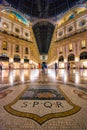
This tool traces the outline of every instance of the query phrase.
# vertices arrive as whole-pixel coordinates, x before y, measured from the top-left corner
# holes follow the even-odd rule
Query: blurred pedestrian
[[[67,69],[70,70],[70,63],[68,63]]]
[[[58,66],[56,62],[55,65],[55,73],[57,77],[57,72]]]
[[[0,70],[2,70],[2,65],[0,63]]]

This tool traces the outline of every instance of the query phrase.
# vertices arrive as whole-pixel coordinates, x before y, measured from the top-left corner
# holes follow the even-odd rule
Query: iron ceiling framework
[[[6,0],[11,6],[21,11],[21,12],[26,14],[32,17],[44,18],[48,18],[53,17],[61,13],[62,12],[68,11],[67,10],[75,5],[76,5],[77,1],[78,2],[83,0]]]

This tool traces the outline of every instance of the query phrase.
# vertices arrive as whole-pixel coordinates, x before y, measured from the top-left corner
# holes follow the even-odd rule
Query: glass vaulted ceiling
[[[54,29],[54,27],[51,23],[47,22],[43,22],[45,21],[41,22],[40,22],[34,25],[33,28],[35,36],[39,50],[40,54],[47,54],[48,52],[52,37]]]
[[[53,17],[61,13],[62,12],[64,12],[75,5],[76,5],[77,2],[82,0],[5,0],[9,3],[10,3],[11,6],[21,11],[21,12],[26,14],[32,17],[45,18]]]

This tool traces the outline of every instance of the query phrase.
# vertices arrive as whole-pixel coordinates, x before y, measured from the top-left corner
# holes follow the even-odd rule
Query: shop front
[[[29,69],[29,59],[25,58],[27,59],[24,59],[24,69]]]
[[[7,54],[1,54],[0,57],[0,65],[2,69],[8,69],[9,67],[9,58]]]
[[[14,58],[13,68],[16,69],[20,69],[21,64],[20,61],[20,56],[19,55],[15,55]]]
[[[82,52],[80,55],[80,68],[83,69],[87,69],[87,52]]]
[[[68,64],[70,64],[70,69],[75,69],[76,67],[75,62],[75,58],[74,54],[70,54],[68,57]]]
[[[58,69],[59,68],[60,69],[64,69],[64,57],[62,56],[60,56],[58,61],[59,61]]]
[[[16,62],[13,63],[13,68],[15,69],[19,69],[20,67],[20,63]]]

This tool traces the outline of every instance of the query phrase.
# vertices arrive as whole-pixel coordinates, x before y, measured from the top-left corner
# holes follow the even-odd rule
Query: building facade
[[[68,14],[64,16],[57,24],[55,29],[53,38],[49,53],[49,59],[50,63],[52,58],[52,61],[54,56],[54,60],[56,60],[58,62],[59,68],[67,68],[68,64],[70,64],[70,68],[87,68],[87,10],[84,10],[80,12],[79,11],[78,15],[74,16],[73,18],[69,19],[67,19],[68,16],[68,18],[72,15],[70,13],[66,13]],[[55,49],[52,49],[53,48]]]
[[[29,61],[34,61],[33,63],[38,61],[39,53],[36,45],[33,32],[32,30],[32,26],[30,22],[28,20],[28,24],[23,24],[25,23],[19,22],[21,21],[17,19],[15,15],[14,19],[13,16],[8,15],[6,11],[1,11],[0,14],[0,64],[1,64],[3,69],[10,68],[16,68],[14,69],[21,68],[29,68],[31,62]]]

